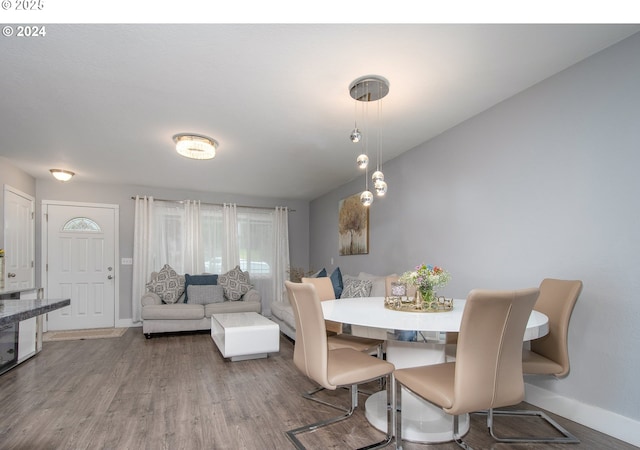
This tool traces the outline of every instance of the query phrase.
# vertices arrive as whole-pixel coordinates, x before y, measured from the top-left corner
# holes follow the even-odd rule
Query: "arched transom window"
[[[102,231],[100,227],[96,222],[91,219],[84,217],[77,217],[70,220],[65,223],[62,229],[63,231],[76,232],[100,232]]]

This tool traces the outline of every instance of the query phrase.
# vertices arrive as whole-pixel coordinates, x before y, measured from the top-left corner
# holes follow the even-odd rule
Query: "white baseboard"
[[[142,323],[135,323],[130,319],[120,319],[116,320],[116,328],[142,327]]]
[[[613,412],[579,402],[573,399],[560,396],[558,394],[527,383],[525,390],[525,401],[531,404],[578,423],[636,446],[640,446],[640,422],[631,419]]]

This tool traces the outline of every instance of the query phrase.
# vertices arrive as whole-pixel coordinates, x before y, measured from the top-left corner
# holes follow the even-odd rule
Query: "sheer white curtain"
[[[156,201],[154,205],[154,237],[151,252],[153,265],[152,270],[156,271],[162,268],[167,263],[180,274],[191,273],[202,273],[204,266],[201,255],[200,240],[200,201],[187,201],[180,202]]]
[[[223,206],[223,225],[224,229],[223,234],[223,242],[224,246],[222,254],[222,274],[234,268],[240,264],[238,232],[237,206],[235,203],[231,204],[225,204]]]
[[[151,246],[153,230],[153,208],[154,202],[153,197],[142,197],[136,196],[134,206],[134,238],[133,261],[132,300],[132,320],[135,324],[141,322],[141,305],[140,300],[146,289],[147,278],[153,269]]]
[[[202,273],[204,268],[203,250],[201,243],[201,233],[200,220],[201,214],[200,201],[184,201],[185,213],[184,247],[185,247],[183,266],[184,273],[195,274]]]
[[[284,301],[283,294],[285,288],[284,281],[288,279],[288,273],[290,266],[288,228],[288,208],[284,207],[276,207],[274,216],[273,233],[274,259],[275,264],[273,269],[274,279],[272,297],[275,301]]]

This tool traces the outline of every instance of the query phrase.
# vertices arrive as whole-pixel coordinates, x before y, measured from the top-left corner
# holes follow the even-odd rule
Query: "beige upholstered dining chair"
[[[523,350],[523,373],[527,375],[550,375],[558,378],[567,376],[570,369],[568,347],[568,332],[570,317],[583,286],[582,281],[578,280],[565,280],[546,278],[540,284],[540,294],[536,303],[534,309],[545,314],[549,319],[549,333],[541,338],[531,341],[530,349]],[[541,411],[529,410],[497,410],[489,415],[487,424],[492,436],[499,442],[534,442],[579,443],[578,439],[545,413]],[[543,419],[557,430],[563,436],[541,437],[510,437],[498,436],[494,428],[493,417],[502,415],[511,416],[533,416]]]
[[[368,354],[374,354],[381,359],[383,358],[383,347],[384,341],[380,340],[343,334],[342,331],[342,323],[325,320],[325,326],[327,330],[327,343],[329,350],[341,348],[347,348],[364,352]],[[335,300],[335,293],[332,282],[329,277],[309,278],[304,277],[300,280],[304,283],[309,283],[314,285],[320,301]],[[331,403],[323,401],[314,395],[325,389],[321,386],[318,387],[309,391],[303,393],[303,397],[316,402],[341,410],[342,408]],[[381,389],[383,386],[383,380],[381,379]],[[367,392],[361,392],[365,394],[370,394]]]
[[[378,358],[382,358],[383,347],[384,341],[382,340],[343,334],[342,323],[325,320],[325,325],[328,332],[328,345],[329,349],[348,348],[369,353],[375,352]],[[302,278],[302,283],[310,283],[314,285],[320,301],[335,300],[335,292],[330,278],[326,277],[321,277],[317,278]]]
[[[470,448],[462,439],[459,432],[459,415],[483,409],[489,409],[517,404],[524,398],[524,385],[521,360],[522,342],[528,320],[539,292],[538,287],[512,291],[472,290],[467,298],[458,337],[456,361],[432,365],[401,369],[394,371],[396,388],[395,403],[396,414],[395,423],[397,449],[402,449],[402,405],[398,405],[401,387],[405,387],[418,396],[434,404],[453,416],[453,438],[461,448]]]
[[[296,435],[346,419],[352,415],[358,403],[358,384],[385,377],[388,385],[394,369],[393,364],[354,349],[344,348],[329,350],[327,343],[327,335],[320,300],[314,285],[310,283],[295,283],[284,281],[293,310],[296,322],[296,336],[293,359],[295,366],[306,376],[326,389],[332,390],[344,386],[349,386],[351,390],[351,406],[342,415],[297,428],[286,432],[287,436],[298,450],[305,448]],[[387,389],[387,432],[385,438],[381,441],[366,447],[368,449],[381,448],[392,442],[392,389]]]

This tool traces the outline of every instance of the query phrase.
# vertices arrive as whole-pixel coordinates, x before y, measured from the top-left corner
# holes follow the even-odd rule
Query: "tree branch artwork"
[[[363,206],[360,200],[360,194],[355,194],[339,201],[339,255],[351,255],[368,254],[369,211],[368,207]]]

